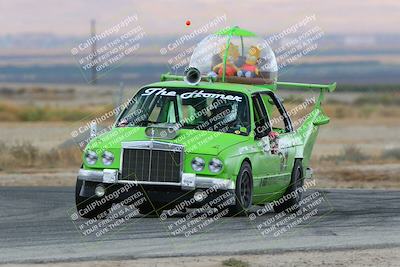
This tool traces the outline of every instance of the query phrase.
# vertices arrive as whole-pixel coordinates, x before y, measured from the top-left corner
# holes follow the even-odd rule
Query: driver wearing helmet
[[[215,131],[227,132],[234,124],[236,122],[237,112],[237,107],[238,103],[236,101],[232,101],[219,99],[215,99],[212,103],[211,115],[209,116],[208,120],[210,123],[209,129]]]

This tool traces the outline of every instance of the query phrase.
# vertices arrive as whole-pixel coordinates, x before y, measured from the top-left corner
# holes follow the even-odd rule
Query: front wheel
[[[247,161],[243,162],[236,181],[235,198],[235,205],[230,206],[229,209],[228,216],[241,216],[245,215],[246,211],[249,210],[252,204],[253,182],[252,171],[251,166]]]

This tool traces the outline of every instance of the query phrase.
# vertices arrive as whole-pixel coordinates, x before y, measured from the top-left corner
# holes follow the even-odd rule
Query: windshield
[[[250,123],[247,97],[243,94],[235,92],[220,90],[190,89],[178,88],[142,88],[131,101],[131,103],[124,111],[115,126],[119,127],[148,126],[158,124],[175,124],[179,128],[202,130],[215,131],[247,135],[250,131]]]

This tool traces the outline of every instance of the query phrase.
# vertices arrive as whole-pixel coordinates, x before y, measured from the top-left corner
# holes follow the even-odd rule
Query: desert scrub
[[[57,149],[52,149],[48,151],[41,151],[29,142],[21,142],[10,145],[0,141],[0,171],[27,168],[48,168],[72,166],[76,167],[81,164],[81,151],[76,147]]]
[[[224,260],[222,263],[223,266],[240,267],[250,267],[250,264],[247,262],[242,261],[234,258],[229,258],[228,260]]]
[[[400,147],[395,148],[385,149],[382,154],[382,158],[385,159],[393,159],[400,160]]]
[[[358,113],[360,118],[370,118],[372,114],[376,112],[377,109],[376,106],[370,105],[366,105],[368,106],[361,106],[360,109],[359,113]]]
[[[38,149],[30,143],[28,142],[24,142],[22,143],[18,143],[10,147],[4,146],[3,147],[7,148],[11,156],[19,162],[23,163],[26,166],[33,166],[39,155],[38,151]]]
[[[347,105],[341,104],[337,105],[333,105],[331,107],[333,108],[328,108],[326,109],[326,113],[329,117],[341,119],[354,117],[354,112],[355,110]]]
[[[358,147],[354,145],[348,145],[343,148],[341,152],[337,155],[322,156],[321,159],[323,161],[333,161],[337,164],[341,162],[354,162],[359,163],[363,161],[365,161],[371,158],[369,155],[363,153],[361,149]]]
[[[395,106],[399,106],[400,104],[400,94],[367,94],[363,96],[358,97],[360,98],[355,99],[354,104],[359,105],[378,105],[391,106],[389,105]]]

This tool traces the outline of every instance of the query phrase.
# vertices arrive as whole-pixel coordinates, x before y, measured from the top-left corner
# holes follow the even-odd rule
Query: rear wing
[[[336,82],[331,84],[309,84],[301,83],[283,82],[278,82],[276,83],[278,88],[282,87],[300,89],[320,89],[320,94],[317,101],[316,106],[319,107],[323,101],[324,100],[325,92],[333,92],[336,88]]]
[[[278,86],[295,88],[304,89],[320,89],[325,91],[332,92],[335,90],[336,86],[336,82],[331,84],[307,84],[301,83],[283,82],[277,82],[277,84]]]

